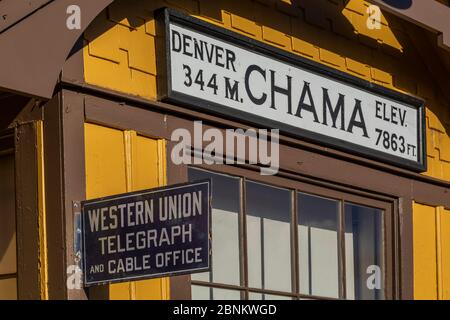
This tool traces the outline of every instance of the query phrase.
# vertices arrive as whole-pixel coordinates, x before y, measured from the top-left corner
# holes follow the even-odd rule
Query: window
[[[281,189],[258,183],[248,181],[245,183],[246,191],[245,196],[246,218],[247,260],[248,270],[248,283],[249,287],[288,292],[292,292],[291,261],[291,248],[290,244],[291,234],[291,199],[290,191],[285,189]],[[253,294],[254,299],[259,295]],[[262,293],[259,297],[263,298]]]
[[[385,273],[389,270],[385,258],[391,247],[382,245],[391,239],[384,225],[390,221],[390,205],[384,202],[324,188],[319,189],[303,184],[294,187],[291,182],[288,187],[270,185],[241,176],[235,176],[189,167],[188,172],[189,180],[193,181],[208,178],[212,179],[212,271],[191,275],[192,299],[309,299],[313,298],[384,299],[391,289]]]
[[[297,195],[298,211],[298,237],[299,259],[299,287],[302,294],[328,297],[335,298],[339,298],[339,276],[338,272],[339,268],[338,253],[338,236],[339,202],[335,200],[300,193]]]

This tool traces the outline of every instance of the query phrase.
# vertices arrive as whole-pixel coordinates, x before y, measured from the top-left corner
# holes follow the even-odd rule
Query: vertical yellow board
[[[43,121],[37,121],[37,154],[38,176],[38,190],[39,212],[39,218],[38,222],[39,226],[39,246],[40,284],[40,298],[43,300],[48,300],[48,276],[47,241],[46,214],[45,191],[45,183],[44,160],[44,136]]]
[[[165,184],[165,175],[160,174],[165,172],[165,149],[162,140],[153,139],[137,135],[135,131],[124,131],[93,124],[85,124],[86,176],[86,195],[87,199],[160,186]],[[109,299],[169,299],[169,279],[154,279],[149,280],[122,283],[110,285],[108,295]]]
[[[157,140],[144,137],[131,133],[132,175],[132,186],[133,190],[140,190],[165,185],[165,174],[161,174],[161,168],[165,167],[164,158],[165,160],[164,149],[161,145],[161,140]],[[155,279],[139,281],[135,281],[135,299],[169,299],[169,281],[167,277],[162,279]]]
[[[443,210],[441,216],[440,226],[441,230],[441,263],[442,277],[441,281],[442,289],[442,299],[450,300],[450,210]]]
[[[437,264],[436,229],[436,209],[435,207],[414,203],[413,208],[413,235],[414,275],[414,299],[437,299]]]
[[[125,150],[124,145],[123,131],[92,124],[85,124],[85,146],[86,168],[86,198],[89,199],[126,192]]]

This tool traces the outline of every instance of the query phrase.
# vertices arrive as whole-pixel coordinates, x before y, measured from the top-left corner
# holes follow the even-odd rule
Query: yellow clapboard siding
[[[133,181],[132,186],[134,190],[146,189],[159,186],[158,177],[158,140],[146,138],[141,136],[137,135],[133,136],[132,153],[133,164],[132,167],[132,173]],[[154,170],[149,170],[149,168],[154,168]]]
[[[126,192],[125,155],[123,132],[119,130],[113,129],[91,124],[85,124],[85,143],[86,165],[86,198],[88,199]]]
[[[156,187],[165,183],[165,178],[160,175],[165,172],[165,150],[160,140],[139,136],[133,131],[124,131],[93,124],[85,124],[86,164],[86,195],[88,199],[120,193],[145,189]],[[113,300],[140,299],[169,299],[169,279],[165,278],[113,284],[109,286],[108,298]]]
[[[166,166],[161,161],[160,156],[161,150],[159,150],[160,146],[159,140],[152,139],[134,134],[131,135],[132,171],[132,186],[133,190],[137,190],[146,189],[163,185],[160,175],[160,167]],[[167,278],[162,279],[156,279],[144,280],[135,282],[135,299],[168,299],[168,294],[169,282]]]
[[[437,299],[437,267],[436,263],[437,259],[436,236],[436,209],[435,207],[414,203],[413,210],[413,230],[414,244],[413,248],[414,262],[414,299]]]

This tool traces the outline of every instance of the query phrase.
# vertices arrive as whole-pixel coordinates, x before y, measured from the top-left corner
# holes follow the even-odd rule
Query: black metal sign
[[[82,259],[85,286],[181,274],[205,271],[210,269],[210,197],[211,191],[210,180],[183,184],[85,201],[81,203],[82,217],[83,248]]]
[[[159,96],[161,100],[187,105],[193,108],[255,124],[260,127],[279,129],[282,133],[416,171],[426,171],[426,150],[424,101],[416,97],[397,92],[307,59],[270,46],[171,9],[167,9],[157,14],[159,40],[157,44],[161,53],[158,59],[158,80]]]

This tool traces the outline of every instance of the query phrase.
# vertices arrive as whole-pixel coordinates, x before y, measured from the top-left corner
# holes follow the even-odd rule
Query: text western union
[[[88,211],[89,224],[91,232],[113,230],[118,228],[131,227],[154,223],[155,218],[161,221],[180,219],[202,214],[202,191],[193,192],[162,197],[155,200],[158,201],[158,209],[154,210],[154,203],[154,199],[144,200],[117,205],[109,206]]]

